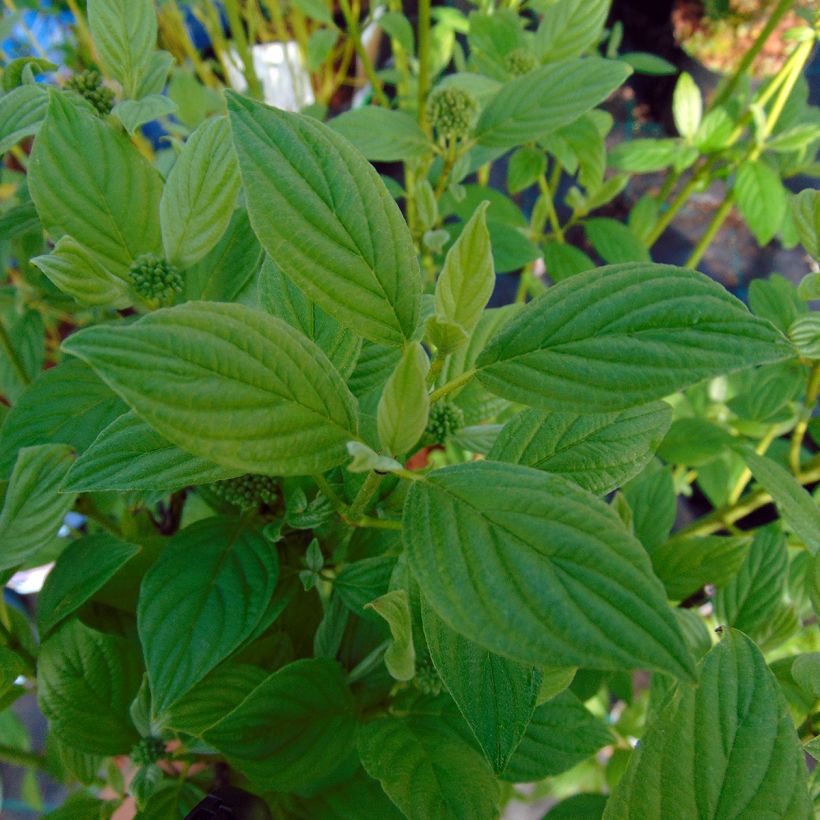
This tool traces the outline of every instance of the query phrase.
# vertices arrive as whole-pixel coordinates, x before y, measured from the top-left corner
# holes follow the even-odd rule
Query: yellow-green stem
[[[812,413],[820,392],[820,361],[816,361],[813,366],[809,380],[803,411],[800,418],[793,431],[790,444],[789,461],[792,472],[796,475],[800,470],[800,456],[804,437],[808,428]]]
[[[353,12],[349,0],[339,0],[339,5],[346,22],[348,33],[366,76],[373,90],[373,94],[377,102],[384,107],[389,108],[390,103],[383,89],[382,83],[376,74],[375,70],[362,41],[359,20]]]
[[[419,0],[418,7],[417,43],[419,65],[418,88],[417,102],[419,123],[428,134],[431,126],[426,122],[425,111],[427,96],[429,88],[429,52],[431,0]]]
[[[370,472],[365,479],[349,508],[347,518],[352,524],[356,524],[364,515],[384,478],[384,475],[374,472]]]
[[[473,368],[464,373],[441,386],[430,394],[430,404],[434,403],[453,392],[461,388],[471,380],[477,371]]]
[[[724,201],[715,213],[712,220],[685,264],[689,268],[695,268],[699,263],[730,213],[734,203],[734,192],[728,192],[725,197]]]

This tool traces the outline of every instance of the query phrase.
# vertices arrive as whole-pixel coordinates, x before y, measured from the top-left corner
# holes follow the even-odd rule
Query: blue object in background
[[[75,22],[71,11],[54,9],[51,0],[41,0],[39,10],[24,10],[20,14],[24,23],[49,60],[57,64],[61,64],[65,46],[70,36],[70,27]],[[32,55],[32,47],[29,35],[19,22],[7,38],[2,41],[2,48],[10,59]]]

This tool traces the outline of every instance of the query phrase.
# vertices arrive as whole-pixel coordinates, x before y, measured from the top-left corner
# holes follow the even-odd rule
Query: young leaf
[[[718,590],[714,600],[717,619],[720,624],[736,628],[753,637],[772,615],[782,597],[788,571],[788,555],[783,534],[776,526],[768,526],[757,531],[745,559],[735,577]]]
[[[132,262],[140,254],[162,252],[158,212],[162,183],[158,173],[125,136],[117,132],[98,117],[77,107],[63,95],[52,89],[47,118],[38,134],[30,161],[28,179],[32,198],[45,228],[57,238],[67,234],[98,257],[101,264],[112,274],[124,279]]]
[[[499,787],[485,761],[477,751],[434,717],[415,716],[404,719],[389,717],[376,720],[363,726],[359,733],[358,747],[363,766],[368,773],[380,782],[385,792],[407,818],[451,818],[458,820],[496,817],[498,813]]]
[[[241,305],[195,302],[157,311],[128,326],[95,326],[70,336],[63,348],[84,360],[163,437],[194,454],[248,472],[285,475],[308,474],[328,469],[346,460],[346,442],[356,437],[357,422],[355,401],[337,372],[319,348],[284,322]]]
[[[808,253],[816,259],[820,259],[820,191],[809,189],[802,191],[791,199],[791,212],[798,234],[800,242]]]
[[[487,457],[491,460],[516,463],[565,476],[592,493],[604,495],[621,486],[644,468],[661,442],[671,422],[671,407],[662,401],[615,413],[605,414],[548,413],[535,410],[523,411],[505,425]]]
[[[21,449],[9,481],[0,515],[0,571],[18,566],[55,538],[66,514],[73,506],[75,494],[58,494],[58,489],[73,459],[73,453],[69,447],[58,444],[46,444]]]
[[[479,320],[492,293],[495,282],[491,243],[486,224],[486,212],[489,202],[482,202],[448,252],[442,271],[436,283],[435,300],[435,317],[440,323],[434,326],[428,325],[433,340],[442,355],[449,353],[466,342]],[[453,323],[459,331],[454,334],[449,334],[441,330],[447,323]]]
[[[361,617],[376,617],[368,614],[365,608],[367,603],[387,592],[391,576],[396,563],[396,557],[387,555],[360,560],[346,566],[339,574],[334,584],[334,589],[353,613]]]
[[[646,403],[713,375],[792,356],[792,348],[781,335],[765,321],[752,316],[738,300],[702,274],[671,266],[647,264],[629,264],[602,268],[577,275],[549,289],[506,324],[477,359],[478,378],[490,390],[506,398],[544,409],[589,413],[608,412]]]
[[[673,98],[673,115],[676,127],[681,137],[691,142],[699,128],[703,112],[703,102],[700,90],[691,75],[687,72],[682,72],[675,87]]]
[[[138,626],[150,683],[155,714],[160,715],[248,638],[264,614],[277,582],[279,572],[277,551],[262,535],[247,529],[240,520],[211,518],[200,521],[177,534],[164,549],[143,580],[138,607]]]
[[[747,160],[740,165],[735,182],[735,192],[740,212],[760,246],[768,244],[780,229],[786,215],[787,205],[787,195],[778,173],[762,160]]]
[[[114,106],[111,113],[119,120],[130,136],[134,136],[143,125],[166,116],[177,113],[179,107],[169,97],[156,93],[137,100],[124,100]]]
[[[543,66],[504,85],[484,108],[475,130],[475,137],[481,145],[498,148],[510,148],[542,138],[573,121],[603,101],[626,80],[632,70],[625,64],[595,57],[571,60]]]
[[[0,98],[0,155],[4,154],[24,138],[36,134],[46,116],[49,100],[49,94],[45,88],[38,84],[22,85]]]
[[[99,56],[108,73],[120,83],[128,97],[134,96],[146,72],[156,44],[157,32],[156,12],[153,0],[88,0],[88,21]]]
[[[386,384],[379,403],[377,415],[378,434],[381,445],[390,454],[398,455],[408,452],[421,436],[427,424],[429,405],[429,399],[427,391],[427,375],[429,368],[429,360],[422,346],[416,342],[407,346],[402,358]]]
[[[103,428],[127,409],[125,405],[93,372],[85,363],[70,358],[51,369],[42,372],[30,385],[16,402],[6,417],[0,430],[0,480],[9,479],[19,448],[43,444],[68,444],[76,451],[81,452],[88,448]]]
[[[489,652],[448,627],[422,599],[422,615],[425,635],[432,660],[438,673],[476,737],[487,759],[497,774],[503,770],[522,738],[535,708],[540,689],[541,675],[538,670]]]
[[[743,449],[741,454],[757,482],[772,496],[785,522],[806,545],[812,553],[816,553],[820,545],[820,508],[808,493],[787,470],[771,459],[760,455],[750,449]]]
[[[140,738],[131,721],[129,708],[140,686],[143,672],[137,648],[122,637],[102,633],[84,626],[78,619],[70,621],[43,644],[38,659],[38,696],[40,708],[49,721],[50,730],[64,743],[86,753],[105,755],[127,754]]]
[[[263,246],[306,295],[342,323],[372,341],[399,347],[412,337],[418,323],[422,281],[409,230],[397,206],[373,167],[341,136],[311,118],[280,111],[229,93],[228,108],[251,220]]]
[[[328,774],[347,758],[355,744],[356,718],[352,697],[337,662],[326,659],[310,659],[290,663],[268,677],[235,709],[203,734],[203,739],[224,754],[230,763],[263,788],[287,792],[304,789]]]
[[[410,681],[415,675],[415,662],[416,656],[413,640],[410,605],[407,590],[395,589],[365,605],[365,609],[372,609],[388,622],[393,640],[385,653],[385,664],[391,676],[398,681]]]
[[[588,239],[596,251],[607,264],[620,264],[634,262],[651,263],[649,252],[645,246],[632,231],[629,226],[610,218],[601,217],[587,220],[584,224],[584,229]]]
[[[126,564],[140,551],[140,547],[122,542],[108,534],[102,533],[84,537],[71,543],[61,554],[49,575],[38,598],[37,617],[38,630],[41,636],[47,635],[63,620],[90,599]]]
[[[369,106],[348,111],[330,120],[327,125],[350,142],[371,162],[399,162],[416,159],[422,159],[433,153],[433,146],[418,124],[417,120],[406,112],[390,110],[379,106]]]
[[[541,21],[535,36],[535,47],[540,58],[545,62],[553,62],[578,57],[597,44],[603,31],[610,5],[609,0],[564,0],[540,8],[541,14]]]
[[[810,815],[805,762],[780,687],[757,647],[744,634],[732,630],[704,658],[698,688],[679,686],[633,752],[627,770],[608,802],[604,817],[608,820],[616,818],[772,816],[789,820],[802,820]]]
[[[608,160],[611,167],[623,171],[634,173],[646,173],[663,170],[673,165],[681,150],[681,144],[679,140],[671,139],[635,139],[618,144],[609,155]]]
[[[564,691],[537,708],[519,745],[501,776],[505,780],[513,782],[532,782],[560,774],[593,754],[602,747],[612,742],[612,735],[605,725],[591,714],[574,694]]]
[[[131,411],[122,414],[101,431],[97,438],[69,469],[60,490],[80,492],[141,490],[172,491],[191,485],[205,484],[242,475],[244,470],[224,467],[184,451],[164,439]]]
[[[240,184],[237,158],[231,141],[230,126],[224,117],[209,119],[193,133],[186,143],[169,176],[160,201],[160,217],[165,255],[172,264],[184,269],[203,258],[216,244],[225,232],[231,219]]]
[[[405,506],[403,535],[410,565],[429,604],[449,626],[484,648],[526,664],[538,666],[588,666],[604,669],[627,669],[639,666],[662,670],[685,680],[693,679],[692,663],[660,582],[652,574],[648,557],[639,543],[625,532],[616,514],[598,499],[565,479],[525,467],[482,461],[437,470],[411,487]]]

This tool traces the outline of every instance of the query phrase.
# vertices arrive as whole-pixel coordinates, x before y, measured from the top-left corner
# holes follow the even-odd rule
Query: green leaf
[[[678,133],[688,142],[692,141],[699,128],[703,114],[703,102],[700,90],[691,75],[684,71],[680,75],[676,84],[673,96],[673,116]]]
[[[334,583],[334,589],[353,613],[362,616],[367,616],[366,604],[376,598],[386,593],[396,561],[395,556],[378,556],[357,561],[345,567],[339,574]]]
[[[153,51],[143,72],[139,85],[136,90],[135,97],[138,100],[148,96],[162,94],[166,84],[169,72],[176,62],[174,56],[166,51],[158,50]]]
[[[711,535],[703,537],[675,537],[650,551],[654,572],[663,582],[670,600],[680,601],[695,593],[707,584],[720,588],[734,577],[747,555],[750,541],[747,537],[728,537]]]
[[[13,312],[6,321],[5,328],[10,340],[12,349],[16,355],[19,367],[11,365],[9,352],[0,348],[0,391],[9,402],[16,402],[27,388],[28,383],[36,377],[43,368],[45,353],[45,327],[43,318],[39,311],[32,309],[25,309],[20,316]],[[26,379],[21,378],[20,370],[26,375]]]
[[[273,594],[279,574],[278,556],[274,546],[259,533],[247,529],[240,520],[210,518],[193,524],[173,537],[145,576],[141,587],[138,610],[138,626],[150,682],[155,714],[160,715],[246,640],[253,633]]]
[[[326,659],[296,660],[269,676],[234,710],[203,734],[205,741],[223,753],[230,763],[266,790],[287,791],[301,790],[328,774],[351,753],[355,742],[356,720],[353,700],[337,662]]]
[[[416,342],[407,346],[401,360],[387,382],[378,405],[377,422],[379,439],[382,446],[388,453],[398,455],[408,452],[419,439],[424,431],[428,422],[429,400],[427,389],[428,357],[420,343]]]
[[[732,630],[704,657],[699,687],[680,686],[642,738],[640,746],[632,753],[627,771],[609,799],[604,818],[693,817],[777,817],[786,820],[802,820],[810,815],[805,762],[783,696],[759,649],[743,634]]]
[[[249,472],[284,475],[319,473],[345,461],[345,443],[357,436],[356,402],[335,369],[318,347],[284,322],[241,305],[195,302],[155,311],[129,326],[95,326],[70,336],[63,348],[84,360],[150,425],[171,442],[198,456]]]
[[[544,256],[547,274],[556,284],[577,274],[594,268],[595,264],[583,251],[563,242],[551,241],[546,244]]]
[[[507,173],[507,187],[511,194],[519,193],[533,185],[546,170],[547,162],[544,151],[532,146],[525,146],[518,149],[510,156]]]
[[[807,308],[800,298],[796,288],[788,279],[778,274],[772,274],[767,280],[757,279],[752,281],[749,287],[749,304],[752,311],[757,315],[768,320],[784,333],[788,331],[795,320],[806,314]]]
[[[128,283],[124,279],[111,274],[97,259],[93,253],[69,236],[63,236],[57,243],[51,253],[33,258],[30,263],[42,272],[59,290],[73,297],[81,304],[95,306],[112,306],[118,309],[129,308],[133,302]]]
[[[673,75],[677,73],[678,69],[676,65],[654,54],[647,52],[627,52],[619,55],[619,59],[625,62],[633,68],[636,72],[650,75],[663,76]]]
[[[190,781],[170,780],[161,785],[150,797],[143,808],[136,816],[136,820],[184,820],[207,795]]]
[[[415,36],[413,28],[411,24],[405,15],[399,12],[388,11],[380,16],[377,20],[377,25],[385,31],[391,39],[396,41],[408,54],[412,55],[415,51]]]
[[[820,360],[820,314],[812,313],[795,321],[790,327],[788,333],[790,339],[801,356],[813,360]]]
[[[718,590],[714,600],[717,620],[721,624],[735,628],[754,637],[759,630],[771,617],[781,600],[784,591],[788,568],[788,557],[784,536],[776,526],[768,526],[757,531],[747,554],[735,577]]]
[[[465,343],[480,319],[494,288],[495,276],[490,238],[486,222],[486,211],[489,203],[485,201],[480,204],[448,252],[435,288],[435,316],[440,324],[435,328],[428,325],[433,341],[439,349],[439,355],[446,355]],[[445,327],[447,323],[455,324],[459,333],[442,333],[439,328]]]
[[[370,106],[345,112],[329,121],[328,126],[352,143],[371,162],[397,162],[424,158],[432,154],[433,146],[418,124],[417,119],[402,111],[395,111],[380,107]]]
[[[140,547],[122,542],[107,534],[101,533],[82,538],[69,544],[61,554],[49,575],[38,598],[37,615],[38,632],[42,635],[47,635],[64,619],[73,613],[89,600],[124,566],[140,551]]]
[[[632,531],[645,548],[650,551],[661,545],[668,537],[676,518],[677,502],[674,484],[670,470],[661,468],[657,462],[651,462],[639,475],[624,486],[623,495],[629,506],[632,516]]]
[[[509,399],[544,409],[589,413],[613,411],[649,402],[708,377],[760,363],[791,357],[791,347],[767,322],[750,315],[744,305],[702,274],[668,265],[632,264],[604,268],[582,273],[551,288],[508,322],[478,357],[478,378],[488,389]]]
[[[412,337],[418,324],[422,281],[410,234],[398,207],[374,169],[344,138],[311,118],[276,110],[229,93],[228,106],[251,222],[267,252],[305,294],[344,325],[372,341],[399,347]]]
[[[741,164],[736,177],[734,188],[737,200],[738,209],[760,245],[767,245],[780,229],[786,215],[787,205],[787,195],[777,172],[761,160],[747,160]]]
[[[317,28],[309,35],[307,46],[307,67],[309,71],[313,72],[317,71],[330,56],[335,45],[339,37],[339,31],[335,28]]]
[[[31,83],[31,78],[43,73],[49,73],[57,70],[58,66],[43,58],[25,56],[10,60],[3,66],[2,87],[3,91],[7,93],[21,85]]]
[[[164,439],[131,411],[120,416],[108,425],[72,466],[61,486],[61,490],[78,492],[143,490],[172,491],[191,485],[205,484],[242,475],[244,470],[223,467],[184,451]]]
[[[15,403],[0,428],[0,480],[9,479],[19,448],[43,444],[65,444],[80,452],[88,448],[102,429],[127,409],[123,402],[82,362],[69,359],[50,369],[42,372],[28,387]]]
[[[139,688],[142,676],[142,669],[137,647],[121,637],[101,633],[87,627],[74,618],[43,643],[38,660],[38,695],[40,707],[49,721],[49,726],[62,742],[81,751],[104,755],[127,754],[140,737],[130,720],[129,707]]]
[[[791,212],[798,234],[800,242],[809,254],[820,261],[820,191],[813,189],[805,189],[791,199]]]
[[[48,90],[37,84],[27,84],[19,87],[0,97],[0,155],[4,154],[23,139],[37,133],[46,115],[49,99]]]
[[[589,757],[602,747],[612,742],[612,735],[605,725],[588,711],[573,693],[565,691],[538,707],[535,711],[524,736],[501,776],[505,780],[513,782],[532,782],[560,774]]]
[[[585,220],[584,229],[588,239],[596,251],[606,263],[613,264],[636,262],[651,263],[649,251],[628,226],[616,220],[604,217]]]
[[[660,582],[654,576],[642,546],[626,533],[616,514],[598,499],[564,479],[525,467],[482,461],[437,470],[411,487],[405,506],[403,535],[409,563],[429,604],[449,626],[485,648],[526,664],[549,666],[581,665],[604,669],[629,669],[639,666],[662,670],[686,680],[692,679],[692,663]]]
[[[694,467],[700,467],[717,457],[733,440],[732,436],[722,428],[703,418],[695,417],[675,419],[658,449],[658,455],[671,464],[682,464]]]
[[[510,148],[539,139],[568,124],[600,103],[625,81],[631,72],[630,68],[622,63],[595,57],[571,60],[543,66],[504,85],[485,107],[476,126],[475,135],[479,143],[489,147]]]
[[[186,143],[169,176],[160,201],[160,217],[165,255],[170,262],[182,268],[187,268],[204,257],[217,243],[229,225],[240,186],[237,158],[231,141],[230,128],[227,119],[221,117],[208,120],[195,131]]]
[[[539,8],[542,13],[541,21],[535,36],[535,46],[541,61],[552,62],[578,57],[597,44],[602,35],[610,4],[609,0],[563,0],[562,2],[546,4]]]
[[[157,40],[157,20],[153,0],[88,0],[88,20],[98,55],[107,72],[122,85],[127,97],[134,96],[148,68]]]
[[[28,177],[31,195],[44,226],[55,238],[67,234],[98,257],[104,268],[124,280],[133,259],[147,252],[161,253],[161,243],[158,213],[162,182],[158,173],[126,137],[109,126],[98,117],[77,107],[56,91],[51,91],[47,118],[37,137],[29,166]]]
[[[402,820],[404,816],[389,799],[378,782],[359,769],[354,775],[343,782],[310,798],[308,805],[308,813],[304,816],[338,820]]]
[[[773,498],[785,522],[806,545],[812,553],[816,553],[820,544],[820,510],[816,502],[788,471],[776,462],[749,449],[744,449],[740,452],[754,478]]]
[[[415,675],[415,663],[416,655],[413,641],[412,622],[408,592],[403,589],[395,589],[365,605],[365,609],[372,609],[388,623],[392,637],[392,641],[384,656],[386,666],[391,676],[398,681],[410,681]]]
[[[503,770],[522,738],[535,708],[540,689],[541,675],[537,669],[514,662],[484,649],[453,630],[422,600],[422,613],[425,637],[435,668],[476,737],[488,761],[497,773]]]
[[[69,447],[57,444],[46,444],[21,449],[11,475],[0,516],[0,570],[10,569],[20,565],[55,538],[66,514],[73,506],[75,494],[58,494],[58,489],[73,459],[73,453]]]
[[[621,486],[644,468],[663,439],[671,420],[671,408],[662,401],[611,414],[593,414],[551,413],[529,410],[519,414],[506,424],[487,457],[491,460],[515,463],[562,475],[595,494],[604,495]]]
[[[618,144],[609,154],[608,159],[610,166],[619,170],[634,173],[645,173],[659,171],[672,166],[679,155],[682,147],[679,140],[671,139],[635,139]]]
[[[310,18],[329,25],[333,25],[333,17],[328,8],[324,0],[294,0],[294,5]]]
[[[405,719],[383,718],[364,725],[360,730],[358,746],[363,766],[368,773],[380,782],[385,792],[407,818],[451,818],[455,820],[469,820],[498,817],[499,787],[483,757],[435,717],[414,716]]]
[[[168,97],[156,92],[137,100],[124,100],[115,105],[111,113],[118,118],[128,133],[133,137],[143,125],[178,112],[178,105]]]

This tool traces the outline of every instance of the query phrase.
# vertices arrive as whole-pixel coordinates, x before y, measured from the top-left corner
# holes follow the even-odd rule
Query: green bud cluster
[[[443,443],[454,433],[464,426],[464,413],[457,405],[444,401],[435,404],[431,407],[426,431],[437,443]]]
[[[226,502],[243,509],[252,510],[258,509],[262,506],[273,506],[279,493],[275,479],[269,476],[252,474],[247,474],[236,478],[224,480],[211,485],[211,490],[220,498]]]
[[[536,57],[523,49],[516,49],[505,56],[505,68],[508,73],[515,77],[524,75],[529,73],[539,66]]]
[[[428,121],[438,132],[441,136],[449,138],[462,138],[467,136],[472,128],[478,113],[478,103],[475,97],[467,90],[453,86],[449,86],[433,91],[427,101],[426,116]]]
[[[146,299],[164,301],[173,293],[180,293],[183,289],[183,280],[179,271],[172,265],[165,260],[151,253],[140,255],[132,264],[129,273],[134,289]]]
[[[414,684],[423,694],[437,696],[442,691],[442,681],[431,660],[428,657],[417,661],[416,668],[416,674],[413,680]]]
[[[139,766],[147,766],[152,764],[167,757],[165,746],[165,742],[159,737],[150,736],[141,739],[138,743],[133,746],[130,756],[133,762]]]
[[[103,85],[101,76],[97,70],[87,70],[75,74],[68,80],[66,88],[79,94],[94,106],[97,111],[103,115],[110,113],[114,102],[114,94],[113,90]]]

